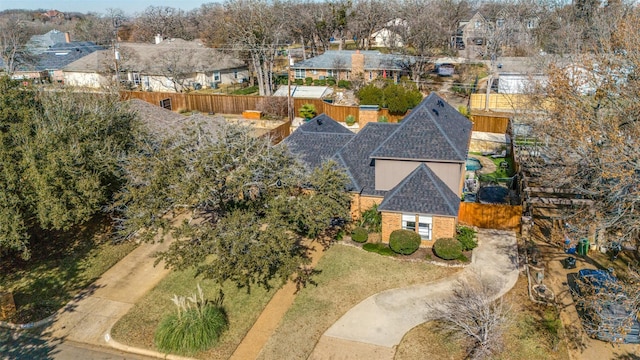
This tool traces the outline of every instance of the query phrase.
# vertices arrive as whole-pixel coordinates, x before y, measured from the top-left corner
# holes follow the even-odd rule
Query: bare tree
[[[374,0],[357,0],[353,6],[352,15],[349,22],[348,27],[353,36],[358,39],[358,48],[370,49],[370,41],[373,33],[377,30],[381,29],[390,21],[394,19],[395,15],[391,10],[395,8],[390,1]]]
[[[19,15],[11,15],[0,20],[0,56],[4,64],[4,70],[9,76],[13,73],[18,65],[29,62],[29,52],[25,46],[32,34],[30,29],[27,25],[27,21]]]
[[[274,61],[278,48],[287,43],[289,36],[285,28],[285,21],[286,5],[280,2],[272,2],[265,0],[230,0],[224,3],[227,30],[229,35],[228,41],[230,46],[238,51],[247,53],[250,59],[261,96],[270,96],[274,90],[273,73]]]
[[[450,298],[437,305],[433,305],[433,309],[440,314],[439,319],[444,329],[459,337],[468,344],[468,352],[471,359],[483,359],[488,357],[501,349],[503,333],[509,321],[510,306],[501,299],[493,300],[497,291],[496,284],[484,279],[479,275],[459,280]]]
[[[133,34],[133,40],[149,42],[158,34],[163,37],[168,37],[179,38],[187,40],[193,40],[195,34],[188,29],[186,16],[184,11],[179,9],[163,6],[149,6],[135,20]]]

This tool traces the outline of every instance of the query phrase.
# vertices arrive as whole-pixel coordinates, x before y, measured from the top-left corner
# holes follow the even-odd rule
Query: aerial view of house
[[[431,246],[435,239],[454,236],[463,184],[466,158],[471,136],[471,122],[433,92],[398,124],[386,123],[369,123],[355,135],[326,115],[321,115],[302,125],[283,142],[311,168],[319,166],[324,160],[333,159],[343,166],[351,179],[350,190],[353,194],[352,207],[352,216],[356,217],[374,204],[379,204],[378,210],[382,213],[382,240],[387,243],[392,230],[407,229],[420,233],[423,246]]]

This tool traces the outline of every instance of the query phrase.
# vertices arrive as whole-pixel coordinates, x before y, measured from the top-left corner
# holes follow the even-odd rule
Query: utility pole
[[[120,86],[119,65],[120,55],[118,51],[119,46],[118,41],[118,29],[120,25],[121,19],[117,15],[112,18],[114,29],[114,46],[113,44],[114,54],[115,70],[116,86],[118,87]]]
[[[288,111],[288,119],[290,123],[292,123],[294,118],[293,109],[291,89],[291,72],[292,60],[289,46],[287,46],[287,59],[288,63],[287,67],[288,87],[287,103]]]

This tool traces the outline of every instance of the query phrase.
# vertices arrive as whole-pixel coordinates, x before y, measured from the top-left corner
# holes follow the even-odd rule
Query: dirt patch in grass
[[[528,297],[526,277],[520,276],[516,285],[510,292],[505,295],[505,300],[512,304],[511,320],[504,338],[504,350],[500,353],[495,355],[492,359],[516,360],[545,359],[562,360],[569,359],[566,345],[555,332],[553,321],[554,317],[554,307],[548,307],[531,302]],[[407,360],[421,358],[425,358],[461,360],[466,358],[466,343],[450,334],[443,332],[436,322],[429,322],[416,327],[406,334],[397,349],[395,360]]]
[[[347,311],[361,301],[374,294],[389,289],[429,282],[452,275],[460,269],[440,267],[422,262],[406,262],[368,252],[358,248],[339,244],[329,249],[320,261],[316,269],[321,271],[315,278],[316,286],[310,285],[300,291],[293,305],[285,315],[281,323],[260,354],[260,359],[305,359],[310,355],[321,335]]]
[[[32,258],[27,261],[13,257],[5,257],[0,264],[0,291],[8,291],[12,293],[16,304],[17,312],[9,321],[17,323],[24,323],[41,320],[61,308],[79,292],[96,280],[108,269],[134,249],[138,245],[128,242],[117,244],[110,240],[111,224],[107,217],[96,217],[83,225],[75,227],[66,232],[58,231],[48,231],[37,234],[32,240]]]
[[[115,340],[128,345],[156,350],[153,340],[157,326],[164,316],[177,310],[171,299],[174,294],[189,296],[196,292],[196,287],[199,282],[207,300],[213,300],[219,296],[220,286],[212,281],[196,279],[192,271],[172,272],[141,300],[122,318],[115,325],[112,330],[112,335]],[[190,356],[201,359],[225,359],[229,357],[244,337],[275,292],[275,288],[269,291],[257,287],[253,288],[249,294],[246,288],[240,289],[231,284],[227,284],[222,287],[224,294],[223,307],[227,313],[229,321],[229,328],[222,335],[218,344],[211,349]]]

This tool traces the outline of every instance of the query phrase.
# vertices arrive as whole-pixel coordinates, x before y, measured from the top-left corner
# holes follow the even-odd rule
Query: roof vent
[[[437,116],[439,116],[439,112],[434,108],[433,110],[432,108],[433,113]]]
[[[322,125],[323,121],[322,123],[322,119],[318,118],[317,117],[316,121],[318,125]]]
[[[440,107],[444,107],[444,102],[442,100],[438,100],[437,103]]]

